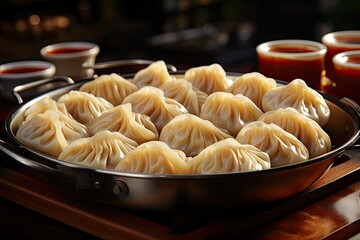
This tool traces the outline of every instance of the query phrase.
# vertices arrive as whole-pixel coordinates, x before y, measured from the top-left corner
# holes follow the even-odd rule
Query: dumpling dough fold
[[[227,78],[225,70],[220,65],[215,63],[208,66],[202,66],[188,69],[185,73],[184,78],[189,81],[198,89],[208,94],[209,95],[214,92],[221,91],[225,91],[232,84],[232,80]]]
[[[88,126],[89,133],[93,135],[104,130],[108,130],[112,132],[116,131],[121,133],[129,138],[133,139],[135,141],[139,144],[149,141],[153,140],[157,140],[159,135],[157,130],[155,126],[152,122],[149,116],[143,114],[131,112],[131,103],[127,103],[125,104],[119,105],[113,108],[103,112],[98,118],[93,121],[91,125]]]
[[[198,116],[200,115],[201,106],[202,106],[208,96],[206,93],[201,91],[196,88],[188,81],[181,78],[165,83],[158,88],[164,91],[164,97],[174,99],[184,106],[189,112]]]
[[[249,72],[251,73],[246,73],[236,78],[233,83],[226,91],[235,94],[241,94],[247,97],[253,101],[261,110],[263,110],[262,105],[262,100],[264,95],[270,90],[276,87],[277,85],[275,80],[271,78],[266,77],[260,73],[256,72]]]
[[[85,138],[80,139],[73,142],[66,147],[60,154],[58,158],[65,161],[79,164],[97,168],[108,169],[114,169],[116,166],[124,157],[128,152],[136,148],[139,145],[134,141],[126,137],[118,132],[111,132],[107,130],[98,133],[91,137]]]
[[[142,144],[135,149],[128,153],[122,161],[117,165],[115,170],[128,172],[132,172],[150,174],[189,174],[190,170],[188,165],[185,161],[185,154],[179,154],[179,151],[171,149],[169,146],[162,142],[158,141],[151,141],[146,143]]]
[[[309,159],[309,153],[305,145],[299,141],[296,137],[286,131],[273,123],[267,124],[261,121],[257,121],[246,124],[241,130],[236,138],[241,144],[248,144],[252,145],[265,152],[268,153],[271,161],[271,167],[285,166],[286,165],[305,161]]]
[[[296,109],[288,107],[284,109],[282,108],[264,113],[258,120],[267,123],[273,123],[279,126],[283,129],[292,134],[300,140],[307,148],[309,152],[309,158],[313,158],[326,153],[331,150],[331,140],[329,136],[321,127],[318,123],[302,114],[300,114]]]
[[[174,77],[171,76],[164,61],[159,60],[151,64],[147,67],[137,72],[134,77],[131,81],[139,88],[141,88],[147,86],[159,87],[163,84],[168,82],[174,80]]]
[[[160,134],[159,140],[164,142],[170,146],[171,148],[180,150],[184,152],[188,157],[193,157],[200,153],[203,149],[212,144],[218,141],[222,140],[226,138],[231,138],[231,136],[218,128],[213,124],[210,121],[201,119],[201,118],[191,114],[183,114],[177,116],[168,123],[162,130]]]
[[[138,90],[137,86],[117,74],[113,73],[109,75],[104,74],[95,79],[84,84],[80,87],[79,91],[82,91],[90,93],[97,97],[100,97],[105,99],[111,103],[115,106],[120,105],[125,97]]]
[[[16,136],[19,141],[25,145],[49,155],[56,158],[64,148],[70,143],[78,139],[89,136],[88,135],[86,126],[69,117],[61,112],[51,109],[42,113],[34,114],[25,121],[23,123],[16,133]]]
[[[309,87],[306,84],[303,80],[299,79],[295,79],[286,85],[277,87],[270,90],[264,95],[262,102],[263,109],[265,112],[281,108],[292,107],[298,110],[302,114],[312,119],[318,123],[322,126],[326,124],[330,117],[330,109],[322,95]]]
[[[160,89],[154,87],[148,86],[149,87],[144,87],[130,95],[124,99],[123,104],[130,103],[132,107],[132,111],[137,113],[141,113],[149,116],[157,128],[159,133],[166,123],[167,123],[176,116],[184,113],[188,113],[187,109],[182,105],[175,100],[168,98],[164,97],[164,92]]]
[[[206,100],[202,107],[200,117],[211,122],[216,126],[220,128],[225,129],[235,138],[244,125],[250,122],[255,121],[261,116],[263,112],[247,97],[242,95],[243,94],[234,95],[231,93],[221,92],[217,92],[210,95]]]
[[[270,167],[270,159],[267,153],[264,152],[251,145],[245,144],[241,144],[233,138],[228,138],[217,142],[205,148],[195,157],[188,161],[193,174],[218,174],[234,172],[240,172],[269,169]]]
[[[73,90],[68,93],[61,96],[57,102],[64,103],[69,113],[78,121],[86,125],[88,125],[95,119],[100,116],[103,111],[110,109],[114,107],[111,103],[104,99],[93,95],[89,93],[75,90]]]

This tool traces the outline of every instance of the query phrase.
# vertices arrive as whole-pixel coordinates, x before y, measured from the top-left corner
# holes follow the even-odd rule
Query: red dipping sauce
[[[46,67],[36,66],[25,66],[23,67],[17,67],[5,69],[0,71],[0,74],[19,74],[35,72],[42,71],[46,69]]]
[[[335,78],[335,70],[333,62],[333,57],[337,54],[348,51],[356,50],[360,50],[360,30],[351,30],[349,31],[341,31],[329,33],[323,36],[321,40],[323,44],[327,47],[327,51],[325,61],[326,77],[322,83],[322,91],[330,95],[337,97],[343,95],[342,93],[338,93],[339,89],[335,87],[337,84]]]
[[[334,74],[334,66],[332,60],[335,55],[342,52],[354,50],[360,50],[360,31],[341,31],[343,32],[339,32],[331,33],[326,35],[322,38],[322,42],[326,45],[327,49],[327,53],[325,58],[325,62],[326,74],[330,79],[333,78]]]
[[[47,51],[47,54],[53,55],[56,54],[63,54],[74,53],[86,51],[90,49],[91,48],[74,47],[65,47],[61,48],[57,48]]]
[[[335,83],[334,89],[335,91],[336,97],[340,98],[344,97],[348,97],[354,100],[360,104],[360,96],[359,92],[360,86],[360,51],[358,50],[356,51],[351,51],[345,52],[335,55],[333,60],[334,68],[334,72],[333,79]]]
[[[279,40],[261,44],[257,47],[259,72],[268,77],[289,82],[297,78],[303,79],[307,84],[309,86],[315,89],[320,89],[320,85],[321,79],[324,74],[324,58],[326,51],[326,47],[319,43],[303,40]]]
[[[317,49],[312,47],[306,46],[274,46],[269,48],[269,51],[273,52],[286,53],[302,53],[313,52],[317,50]]]

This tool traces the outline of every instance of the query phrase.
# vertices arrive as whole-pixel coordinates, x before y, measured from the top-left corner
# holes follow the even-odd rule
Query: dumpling
[[[164,94],[162,90],[154,87],[148,86],[149,87],[144,87],[130,95],[124,99],[123,104],[127,103],[131,103],[133,112],[141,113],[149,116],[157,128],[159,133],[166,123],[167,123],[176,116],[180,114],[189,113],[184,106],[183,106],[175,100],[169,98],[165,98]]]
[[[104,99],[93,95],[89,93],[80,91],[73,90],[68,93],[61,96],[58,100],[59,103],[64,103],[69,113],[77,120],[81,123],[88,125],[95,119],[100,116],[103,111],[110,109],[114,107],[111,103]]]
[[[16,133],[16,136],[19,141],[25,145],[49,155],[55,157],[57,157],[64,148],[70,143],[78,139],[89,136],[88,135],[86,127],[75,120],[58,111],[50,109],[43,113],[39,113],[34,115],[23,123]]]
[[[224,70],[219,64],[212,64],[208,66],[202,66],[188,69],[185,73],[184,78],[189,81],[198,89],[208,94],[209,95],[214,92],[220,91],[224,91],[232,84],[232,80],[228,79]]]
[[[68,144],[76,140],[84,137],[88,137],[88,128],[84,125],[78,122],[74,119],[71,117],[60,112],[57,112],[58,117],[61,125],[62,132],[67,140]],[[55,114],[50,112],[47,114]]]
[[[144,86],[149,86],[158,87],[167,82],[170,81],[174,80],[174,79],[169,73],[166,65],[164,61],[156,61],[145,68],[137,72],[134,77],[131,81],[139,88],[146,87]]]
[[[57,103],[56,101],[45,95],[45,96],[38,101],[37,101],[28,108],[26,109],[22,115],[17,115],[14,119],[14,125],[15,129],[18,129],[22,124],[25,120],[28,120],[33,116],[40,113],[43,113],[48,110],[55,110],[56,112],[60,112],[71,118],[73,117],[68,113],[68,112],[65,105],[62,103]]]
[[[106,169],[114,169],[116,166],[124,157],[128,152],[136,148],[139,145],[134,141],[126,137],[118,132],[112,132],[105,130],[98,133],[91,137],[79,139],[69,144],[60,154],[58,158],[65,161],[92,167]]]
[[[331,140],[328,134],[322,129],[318,123],[311,119],[301,114],[295,109],[290,107],[284,109],[282,108],[264,113],[258,120],[267,123],[273,123],[279,126],[283,129],[292,134],[300,140],[307,148],[309,152],[309,158],[313,158],[326,153],[331,150]]]
[[[198,155],[203,149],[212,144],[218,141],[231,137],[231,136],[218,128],[209,121],[202,119],[201,118],[191,114],[183,114],[177,116],[168,123],[162,130],[160,134],[159,140],[164,142],[170,146],[171,148],[180,150],[184,152],[187,156],[192,157]]]
[[[202,105],[205,101],[208,96],[207,94],[197,89],[188,81],[184,79],[181,78],[165,83],[158,88],[164,91],[164,96],[168,98],[174,99],[184,106],[189,112],[198,116],[200,115],[200,110]]]
[[[193,174],[217,174],[233,172],[239,172],[269,169],[270,167],[270,159],[267,153],[264,152],[251,145],[245,144],[241,144],[233,138],[227,138],[211,145],[202,150],[196,157],[192,158],[189,162],[190,169]]]
[[[295,79],[286,85],[277,87],[270,90],[264,95],[262,102],[263,109],[265,112],[282,108],[292,107],[298,110],[302,114],[312,119],[318,123],[322,126],[326,124],[329,119],[330,115],[330,111],[329,107],[321,94],[320,94],[306,85],[304,81],[300,79]]]
[[[116,131],[121,133],[127,137],[134,140],[139,144],[152,140],[157,140],[159,135],[157,130],[155,126],[152,122],[149,116],[144,115],[139,113],[133,113],[131,110],[131,104],[127,103],[128,104],[119,105],[113,108],[103,112],[101,115],[90,124],[88,128],[90,134],[94,134],[103,130]]]
[[[185,160],[178,152],[173,150],[169,146],[162,142],[158,141],[151,141],[140,145],[135,149],[126,154],[125,158],[117,165],[115,170],[127,172],[131,172],[151,174],[189,174],[190,170],[188,165]]]
[[[232,93],[221,92],[217,92],[210,95],[206,100],[202,107],[200,117],[211,122],[216,126],[220,128],[226,129],[229,133],[235,137],[239,132],[244,125],[249,122],[256,121],[263,112],[248,98],[241,94],[237,95],[233,95]]]
[[[63,103],[59,103],[47,96],[44,97],[36,102],[27,109],[26,109],[24,113],[25,121],[34,115],[35,115],[39,113],[43,113],[48,110],[52,110],[59,111],[69,117],[71,117],[71,116],[68,112],[65,105]]]
[[[250,73],[246,73],[234,79],[233,83],[226,91],[235,94],[241,94],[247,97],[253,101],[261,110],[262,108],[262,99],[266,92],[276,87],[276,82],[274,79],[266,77],[260,73],[256,72],[252,72]]]
[[[236,138],[241,144],[249,144],[254,146],[265,152],[269,155],[271,162],[271,167],[276,167],[305,161],[309,159],[309,153],[305,145],[302,143],[294,136],[278,126],[272,123],[268,124],[261,121],[254,121],[244,126]]]
[[[82,91],[90,93],[98,97],[104,98],[115,106],[121,104],[124,98],[134,92],[138,90],[137,86],[117,74],[113,73],[109,75],[104,74],[95,79],[84,84],[80,87],[79,91]]]

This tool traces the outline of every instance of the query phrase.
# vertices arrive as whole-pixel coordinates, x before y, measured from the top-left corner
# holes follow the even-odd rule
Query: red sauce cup
[[[19,61],[7,63],[0,65],[0,94],[4,99],[11,100],[15,100],[15,99],[12,93],[13,89],[17,86],[25,84],[34,81],[52,77],[55,73],[55,67],[52,63],[44,61],[34,61],[31,60],[27,61]]]
[[[351,30],[349,31],[341,31],[329,33],[323,36],[321,40],[323,44],[327,47],[327,52],[325,58],[326,78],[323,79],[321,88],[325,92],[329,94],[338,97],[342,95],[337,96],[337,89],[335,88],[337,84],[334,79],[335,75],[335,70],[333,62],[333,57],[337,54],[343,52],[355,50],[360,50],[360,30]]]
[[[335,83],[334,87],[337,97],[341,98],[344,97],[348,97],[354,100],[360,105],[360,96],[359,92],[360,88],[360,50],[343,52],[338,54],[333,57],[334,71],[333,79]]]
[[[48,60],[54,63],[56,67],[56,75],[65,75],[77,80],[94,76],[94,70],[90,68],[84,68],[83,65],[93,65],[99,52],[99,46],[93,43],[89,42],[63,42],[61,43],[56,43],[42,48],[40,52],[43,58]]]
[[[297,78],[303,79],[307,84],[309,86],[315,89],[320,89],[321,79],[325,73],[324,68],[324,60],[327,49],[323,44],[317,42],[305,40],[291,40],[279,40],[267,42],[258,45],[256,49],[258,58],[258,64],[259,72],[268,77],[289,82]]]

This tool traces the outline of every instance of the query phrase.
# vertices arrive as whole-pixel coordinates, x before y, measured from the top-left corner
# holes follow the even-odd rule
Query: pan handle
[[[352,109],[360,116],[360,106],[353,100],[349,98],[345,97],[343,98],[342,98],[339,100],[348,106]]]
[[[100,69],[104,69],[109,68],[126,66],[139,65],[149,65],[153,63],[154,63],[154,61],[141,59],[130,59],[126,60],[118,60],[105,62],[99,63],[95,63],[94,65],[90,65],[86,63],[83,66],[83,68]],[[176,72],[177,70],[175,66],[171,64],[166,64],[166,65],[169,71]]]
[[[55,168],[52,168],[43,164],[34,161],[22,156],[21,155],[18,150],[15,146],[5,141],[0,139],[0,150],[18,162],[24,165],[29,167],[40,171],[41,172],[64,176],[65,173]]]
[[[70,85],[75,83],[70,77],[66,76],[55,76],[53,77],[44,79],[37,81],[32,82],[17,86],[13,89],[13,94],[17,100],[19,104],[23,103],[23,100],[20,94],[21,92],[32,89],[36,87],[44,85],[49,83],[61,81],[64,81]]]
[[[353,100],[349,98],[345,97],[339,100],[348,106],[355,111],[358,115],[360,118],[360,106]],[[360,147],[360,141],[359,139],[349,148],[352,149],[359,149]]]

